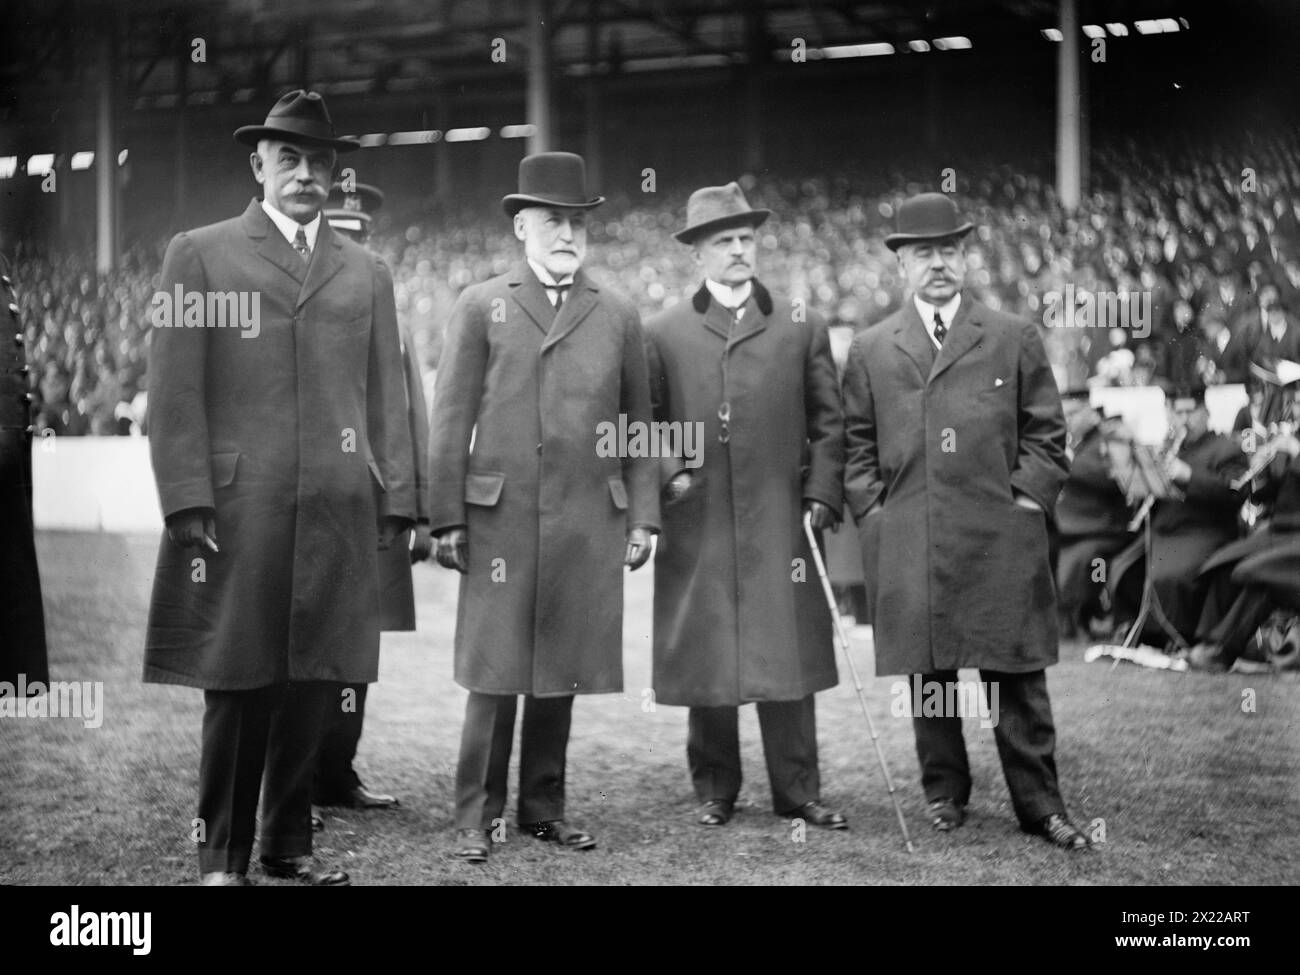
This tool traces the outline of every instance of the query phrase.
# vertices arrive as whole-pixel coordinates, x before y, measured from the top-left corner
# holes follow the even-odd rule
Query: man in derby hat
[[[456,857],[472,863],[487,860],[490,838],[501,839],[517,697],[524,695],[517,822],[529,835],[571,849],[591,849],[594,836],[565,822],[565,763],[574,695],[622,691],[623,565],[636,569],[650,557],[650,532],[659,530],[654,461],[637,449],[603,450],[599,431],[608,425],[631,430],[651,421],[642,329],[629,300],[587,277],[581,268],[586,254],[586,213],[604,201],[587,193],[583,158],[565,152],[545,152],[521,160],[518,191],[502,200],[525,255],[509,272],[463,291],[449,321],[434,401],[430,447],[431,520],[439,563],[462,573],[455,644],[455,680],[469,691],[456,780]]]
[[[392,278],[381,260],[331,229],[321,214],[339,152],[357,147],[337,137],[321,96],[299,90],[281,97],[262,124],[238,129],[235,139],[254,148],[249,164],[264,193],[236,218],[176,235],[168,247],[154,304],[185,295],[172,326],[153,329],[149,375],[150,448],[166,529],[160,547],[146,638],[145,681],[203,687],[205,708],[195,840],[204,884],[245,885],[261,793],[260,855],[265,873],[318,885],[346,884],[347,874],[313,869],[310,806],[313,765],[324,722],[350,685],[376,680],[379,639],[378,554],[416,519],[410,430],[392,419],[406,414]],[[230,313],[206,320],[221,305],[240,309],[234,323]]]
[[[914,701],[953,701],[958,668],[979,668],[988,701],[995,682],[1001,700],[993,732],[1020,827],[1068,850],[1086,849],[1089,841],[1069,822],[1057,782],[1054,729],[1044,670],[1058,655],[1057,608],[1049,556],[1048,523],[1067,472],[1065,426],[1057,387],[1036,326],[985,307],[962,290],[966,268],[963,237],[972,228],[945,194],[927,193],[904,200],[897,212],[897,232],[887,236],[910,292],[900,310],[854,338],[845,375],[846,495],[858,525],[874,625],[877,674],[911,674]],[[940,832],[962,824],[972,784],[959,714],[928,706],[912,717],[930,824]]]
[[[380,626],[384,631],[412,631],[416,629],[412,564],[428,559],[433,549],[428,522],[426,473],[428,434],[428,412],[420,370],[412,338],[406,327],[400,327],[401,354],[405,384],[402,411],[389,419],[394,426],[408,432],[415,460],[416,527],[401,533],[379,558]],[[353,767],[363,726],[368,684],[359,683],[346,686],[352,692],[339,700],[327,724],[316,763],[313,799],[317,805],[365,809],[391,808],[399,804],[396,797],[368,789]],[[332,229],[364,246],[369,238],[375,212],[383,205],[384,195],[378,188],[351,179],[332,185],[323,214]],[[324,822],[314,816],[313,825],[320,829]]]
[[[674,236],[689,247],[703,280],[694,297],[646,321],[655,419],[701,432],[694,457],[680,450],[665,466],[664,532],[657,547],[654,610],[654,688],[657,702],[689,707],[687,757],[702,826],[719,826],[730,821],[742,782],[737,706],[756,701],[775,813],[832,829],[846,828],[845,816],[821,802],[814,694],[837,684],[830,619],[802,525],[805,511],[819,532],[838,521],[842,497],[843,435],[837,375],[825,326],[818,316],[763,286],[756,276],[756,231],[770,212],[749,207],[738,184],[698,189],[688,200],[686,226]]]

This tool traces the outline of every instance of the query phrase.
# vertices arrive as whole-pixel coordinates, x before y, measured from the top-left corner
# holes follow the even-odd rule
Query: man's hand
[[[647,529],[638,527],[630,530],[627,536],[627,546],[625,558],[625,564],[634,571],[646,563],[651,553],[651,542],[650,533]]]
[[[689,472],[684,471],[675,475],[669,482],[665,489],[666,500],[670,503],[680,500],[690,488],[693,482],[693,477]]]
[[[434,542],[430,528],[427,522],[418,522],[413,531],[410,552],[410,559],[412,564],[425,561],[429,558],[433,550]]]
[[[803,511],[810,516],[810,522],[813,529],[819,531],[833,530],[837,525],[839,520],[828,506],[819,501],[811,500],[805,500],[803,504]]]
[[[1038,502],[1026,495],[1017,493],[1014,497],[1014,503],[1018,506],[1031,510],[1041,512],[1044,510]]]
[[[166,523],[168,534],[172,542],[183,547],[203,547],[214,553],[220,552],[216,541],[215,522],[215,512],[211,509],[190,509],[174,514]]]
[[[1184,485],[1188,483],[1192,475],[1192,468],[1184,461],[1175,457],[1171,457],[1166,459],[1165,468],[1165,473],[1174,484]]]
[[[379,531],[378,549],[382,551],[388,550],[399,535],[411,526],[411,520],[397,516],[387,515],[382,518]]]
[[[435,536],[436,546],[434,556],[437,562],[445,568],[453,569],[464,574],[468,572],[467,537],[467,527],[457,526],[439,531]]]

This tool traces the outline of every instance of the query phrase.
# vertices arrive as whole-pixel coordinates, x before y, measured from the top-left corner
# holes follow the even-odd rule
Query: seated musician
[[[1300,417],[1300,382],[1287,387],[1289,418],[1281,422],[1266,441],[1253,445],[1263,466],[1256,481],[1255,499],[1264,505],[1264,514],[1250,535],[1217,551],[1200,571],[1209,591],[1196,630],[1197,643],[1185,657],[1192,670],[1225,671],[1246,653],[1250,639],[1277,607],[1300,612],[1300,443],[1293,418]]]
[[[1069,639],[1081,629],[1086,633],[1089,621],[1107,614],[1101,603],[1105,578],[1105,561],[1125,547],[1133,535],[1126,529],[1130,516],[1124,493],[1112,476],[1103,449],[1102,415],[1090,402],[1088,389],[1073,389],[1063,394],[1070,473],[1057,502],[1056,516],[1059,539],[1056,574],[1062,635]]]
[[[1207,584],[1198,570],[1213,553],[1237,537],[1242,492],[1231,487],[1231,482],[1246,471],[1247,459],[1238,440],[1209,431],[1203,386],[1178,392],[1169,405],[1171,443],[1165,448],[1162,465],[1175,494],[1155,501],[1151,511],[1151,583],[1161,611],[1148,615],[1142,636],[1144,641],[1160,647],[1170,641],[1179,650],[1194,637]],[[1116,621],[1136,620],[1142,595],[1144,541],[1140,538],[1111,563]],[[1162,612],[1172,633],[1160,624]]]

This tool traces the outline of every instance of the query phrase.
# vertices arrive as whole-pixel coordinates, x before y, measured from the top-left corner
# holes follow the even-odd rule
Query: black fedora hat
[[[340,181],[332,185],[322,213],[332,228],[347,233],[363,236],[369,231],[374,213],[383,205],[384,193],[370,184],[354,183],[347,190]]]
[[[503,197],[502,204],[507,215],[512,217],[522,209],[533,206],[543,206],[591,209],[605,202],[605,197],[589,197],[586,186],[585,162],[581,156],[566,152],[543,152],[524,157],[518,167],[518,192]]]
[[[768,209],[754,209],[750,208],[739,185],[734,181],[724,186],[704,187],[693,192],[688,200],[687,209],[686,227],[672,235],[680,242],[689,244],[700,237],[716,231],[744,225],[757,227],[767,220],[771,213]]]
[[[885,245],[894,251],[901,245],[915,242],[963,236],[973,228],[973,223],[963,222],[955,204],[949,197],[941,193],[922,193],[904,200],[897,209],[897,231],[885,237]]]
[[[244,144],[254,146],[262,139],[277,139],[305,145],[322,145],[341,151],[351,151],[359,148],[359,142],[336,137],[334,127],[322,96],[318,93],[297,89],[282,96],[272,108],[262,125],[243,126],[234,132],[235,139]]]

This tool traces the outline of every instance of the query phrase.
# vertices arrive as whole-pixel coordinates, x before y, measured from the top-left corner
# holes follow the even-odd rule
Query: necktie
[[[302,258],[305,263],[309,263],[311,254],[307,241],[304,228],[300,225],[298,228],[293,244],[294,248]]]
[[[934,320],[934,337],[941,347],[948,330],[943,323],[941,314],[936,308]]]
[[[555,292],[555,298],[554,305],[557,315],[562,308],[565,298],[565,296],[571,285],[567,284],[553,286],[552,288]]]

